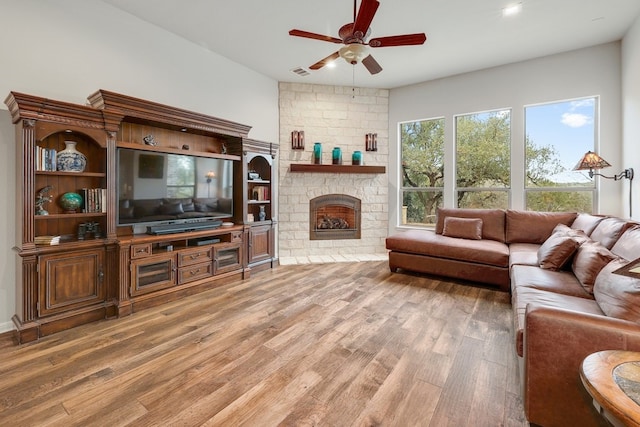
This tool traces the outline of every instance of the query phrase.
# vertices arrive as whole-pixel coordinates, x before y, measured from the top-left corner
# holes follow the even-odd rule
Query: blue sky
[[[594,151],[596,98],[587,98],[576,100],[531,106],[525,108],[525,130],[531,141],[537,146],[554,146],[562,164],[566,171],[550,178],[557,182],[587,182],[591,181],[585,173],[577,172],[572,170],[584,154],[590,150]]]

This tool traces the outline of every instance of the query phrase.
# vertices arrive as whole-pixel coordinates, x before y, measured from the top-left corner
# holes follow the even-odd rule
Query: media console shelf
[[[222,279],[243,278],[245,270],[243,269],[244,249],[243,227],[242,225],[193,232],[168,234],[156,236],[144,234],[121,238],[119,243],[121,264],[129,266],[128,271],[123,271],[120,280],[120,287],[129,297],[120,301],[119,309],[121,313],[132,312],[169,301],[213,287]]]
[[[346,173],[357,174],[361,173],[368,174],[382,174],[386,172],[385,166],[357,165],[312,164],[290,164],[290,172],[303,172],[326,173]]]

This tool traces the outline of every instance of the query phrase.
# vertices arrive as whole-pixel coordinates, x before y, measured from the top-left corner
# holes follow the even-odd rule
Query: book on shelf
[[[252,191],[252,195],[251,199],[253,200],[262,201],[268,201],[269,199],[269,187],[267,186],[255,186]]]
[[[34,243],[37,245],[59,245],[61,236],[57,235],[58,236],[47,235],[43,235],[41,236],[36,236],[34,239]]]
[[[36,149],[36,171],[55,171],[57,166],[57,153],[56,149],[37,146]]]
[[[83,213],[106,213],[106,200],[107,198],[106,189],[102,188],[83,188],[81,191],[81,195],[84,201],[83,206]]]

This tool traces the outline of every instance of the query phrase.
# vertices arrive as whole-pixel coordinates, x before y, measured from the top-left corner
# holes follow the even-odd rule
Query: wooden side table
[[[594,405],[603,416],[614,426],[640,426],[640,352],[613,350],[595,352],[584,359],[581,368],[580,376],[584,386],[593,399]]]

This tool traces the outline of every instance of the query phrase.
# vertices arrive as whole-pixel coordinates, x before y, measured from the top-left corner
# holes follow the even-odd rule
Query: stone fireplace
[[[360,199],[344,194],[329,194],[317,197],[310,200],[309,211],[309,232],[310,240],[324,240],[357,239],[361,239],[361,203]]]

